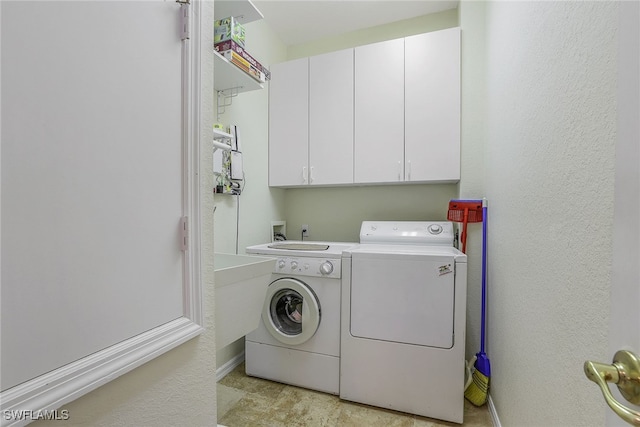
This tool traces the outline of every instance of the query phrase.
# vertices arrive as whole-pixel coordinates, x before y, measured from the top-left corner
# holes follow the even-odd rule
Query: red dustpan
[[[483,217],[482,200],[450,200],[447,218],[450,221],[461,223],[463,224],[463,229],[460,240],[461,244],[461,251],[466,254],[467,226],[468,223],[477,223],[483,221]]]

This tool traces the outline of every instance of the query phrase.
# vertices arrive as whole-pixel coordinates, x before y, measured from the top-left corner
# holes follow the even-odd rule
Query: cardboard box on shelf
[[[227,50],[218,52],[220,55],[240,69],[260,83],[265,83],[265,77],[264,73],[260,71],[239,55],[239,54],[232,50]]]
[[[245,28],[233,17],[229,17],[220,20],[216,20],[214,26],[214,43],[217,43],[229,40],[233,40],[239,45],[244,48],[245,44]]]

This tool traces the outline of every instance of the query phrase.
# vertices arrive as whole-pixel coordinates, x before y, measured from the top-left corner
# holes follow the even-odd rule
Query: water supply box
[[[214,26],[214,43],[220,43],[228,40],[232,40],[242,47],[245,48],[245,28],[233,17],[229,17],[220,20],[216,20]]]

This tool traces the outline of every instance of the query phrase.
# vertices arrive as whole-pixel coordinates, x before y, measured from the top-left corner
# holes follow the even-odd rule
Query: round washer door
[[[262,315],[263,321],[267,329],[274,338],[280,342],[290,345],[299,345],[310,339],[318,329],[321,318],[320,304],[316,295],[309,286],[294,278],[282,278],[271,283],[268,288]]]

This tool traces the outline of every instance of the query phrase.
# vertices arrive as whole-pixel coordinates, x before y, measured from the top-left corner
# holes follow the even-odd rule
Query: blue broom
[[[476,355],[476,360],[474,366],[475,369],[472,376],[472,381],[465,391],[465,398],[476,406],[482,406],[487,402],[490,374],[490,362],[488,357],[485,352],[486,302],[486,278],[487,274],[486,270],[487,256],[487,252],[486,248],[487,242],[487,200],[483,198],[482,203],[483,218],[482,223],[483,238],[482,239],[482,295],[481,318],[481,349]]]

